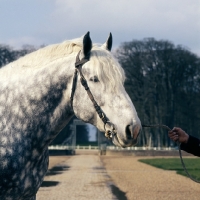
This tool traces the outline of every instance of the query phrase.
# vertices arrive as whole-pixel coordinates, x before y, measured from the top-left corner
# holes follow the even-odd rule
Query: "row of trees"
[[[10,47],[11,46],[5,45],[0,45],[0,67],[1,67],[17,59],[22,56],[27,55],[25,54],[30,53],[36,50],[33,46],[28,45],[22,46],[24,47],[20,50],[15,50]]]
[[[200,58],[182,46],[176,46],[171,42],[164,40],[158,41],[153,38],[148,38],[140,41],[136,40],[124,43],[116,50],[116,56],[126,73],[126,78],[125,87],[131,98],[141,120],[143,124],[164,124],[170,127],[179,126],[192,135],[200,136],[200,132],[199,128],[200,124]],[[143,130],[140,136],[140,145],[153,146],[168,146],[173,145],[168,138],[166,130],[156,129],[143,129]]]

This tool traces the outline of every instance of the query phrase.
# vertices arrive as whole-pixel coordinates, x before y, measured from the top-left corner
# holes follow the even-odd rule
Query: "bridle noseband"
[[[80,80],[83,87],[84,87],[87,92],[88,96],[92,102],[95,109],[99,116],[103,122],[104,124],[105,136],[110,139],[114,136],[116,135],[116,130],[113,123],[111,123],[108,119],[105,114],[95,100],[91,92],[89,87],[88,86],[87,81],[84,76],[82,72],[82,67],[85,63],[89,61],[89,55],[80,60],[79,57],[81,51],[80,50],[76,57],[75,68],[75,70],[72,85],[70,101],[71,101],[71,106],[73,110],[73,99],[76,87],[78,74],[78,72],[80,76]],[[111,128],[111,130],[106,130],[106,124],[108,124]]]

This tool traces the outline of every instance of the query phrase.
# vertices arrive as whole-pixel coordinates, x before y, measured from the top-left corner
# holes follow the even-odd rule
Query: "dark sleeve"
[[[189,138],[187,143],[181,143],[181,150],[183,150],[196,156],[199,156],[200,158],[200,140],[197,138],[193,136],[189,135]]]

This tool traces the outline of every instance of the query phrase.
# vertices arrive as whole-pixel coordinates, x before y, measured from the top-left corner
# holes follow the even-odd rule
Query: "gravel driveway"
[[[190,200],[200,200],[200,184],[193,182],[189,178],[179,175],[174,171],[162,170],[140,162],[138,161],[139,157],[125,156],[111,156],[107,157],[105,155],[102,159],[107,173],[118,188],[125,193],[126,199],[131,200]],[[145,158],[150,158],[149,156]]]
[[[38,192],[37,196],[37,200],[113,200],[117,199],[122,200],[166,200],[186,200],[190,199],[195,200],[200,200],[200,184],[198,184],[185,177],[178,175],[173,171],[166,171],[152,167],[143,163],[138,162],[139,157],[129,156],[109,156],[87,155],[78,155],[70,157],[50,157],[50,167],[51,169],[45,178],[43,185]]]

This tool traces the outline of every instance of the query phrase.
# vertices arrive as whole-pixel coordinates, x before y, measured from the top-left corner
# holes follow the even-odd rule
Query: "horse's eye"
[[[98,77],[96,76],[92,77],[91,76],[90,81],[96,82],[99,82]]]

